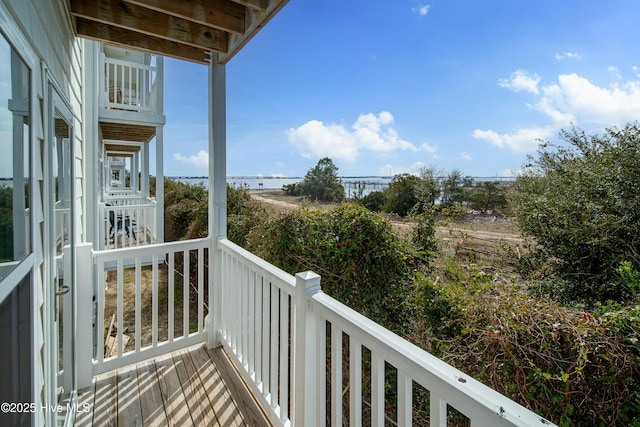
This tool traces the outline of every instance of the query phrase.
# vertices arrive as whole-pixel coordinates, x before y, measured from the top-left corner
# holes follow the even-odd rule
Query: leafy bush
[[[449,348],[444,359],[500,392],[560,425],[637,425],[640,412],[639,383],[640,367],[640,347],[638,343],[640,327],[640,307],[622,308],[601,307],[596,313],[566,308],[529,298],[524,294],[506,292],[502,290],[498,299],[489,294],[483,297],[483,302],[471,305],[460,335]]]
[[[165,180],[165,241],[173,241],[206,237],[208,234],[208,190],[201,184],[189,184],[171,180]],[[253,200],[247,188],[238,188],[227,186],[227,238],[242,246],[246,245],[246,237],[252,228],[266,221],[267,215],[266,211],[259,202]]]
[[[298,184],[299,188],[299,195],[307,196],[314,200],[330,202],[339,202],[345,199],[345,195],[344,188],[338,178],[337,173],[338,169],[330,158],[326,157],[319,160],[318,164],[307,172],[303,181]],[[284,191],[298,192],[297,188],[288,186]]]
[[[515,213],[524,234],[533,237],[539,246],[533,255],[545,260],[551,260],[555,271],[576,286],[576,293],[592,300],[623,299],[626,295],[622,286],[616,286],[618,275],[615,271],[624,260],[636,270],[640,269],[640,201],[640,131],[637,124],[630,124],[621,129],[609,128],[603,136],[588,136],[578,129],[560,134],[569,146],[543,145],[529,171],[517,179],[514,198]]]
[[[386,198],[385,193],[381,191],[373,191],[368,194],[357,200],[357,203],[365,207],[369,210],[373,212],[377,212],[381,210],[385,202]]]
[[[243,247],[246,246],[246,239],[252,229],[266,222],[268,218],[268,214],[263,205],[252,198],[247,188],[238,188],[227,186],[227,235],[228,239]]]
[[[388,187],[385,190],[385,202],[383,208],[384,212],[397,214],[401,216],[405,216],[419,204],[419,198],[420,178],[414,175],[408,174],[400,174],[394,176]]]
[[[407,285],[410,273],[419,266],[419,260],[414,257],[414,251],[394,233],[389,222],[358,205],[351,204],[339,206],[329,211],[317,211],[299,210],[286,213],[273,218],[263,227],[255,228],[248,237],[248,250],[291,273],[312,270],[322,276],[322,287],[325,292],[370,318],[396,330],[408,320],[407,302],[410,289]]]

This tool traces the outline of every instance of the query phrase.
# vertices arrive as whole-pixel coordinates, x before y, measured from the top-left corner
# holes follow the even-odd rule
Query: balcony
[[[164,124],[165,119],[163,115],[163,59],[160,57],[124,49],[105,46],[99,60],[98,69],[102,71],[99,77],[99,117],[104,135],[104,139],[134,141],[147,141],[152,138],[147,134],[152,130],[143,128],[148,124],[150,128]],[[127,129],[134,134],[118,133],[118,124],[142,125],[143,127]]]
[[[81,383],[93,380],[92,392],[86,400],[100,415],[99,404],[114,394],[113,388],[100,386],[105,374],[125,390],[134,380],[120,372],[137,372],[138,388],[144,381],[141,371],[155,369],[159,375],[163,360],[171,358],[177,371],[176,361],[185,361],[185,348],[204,343],[221,357],[228,358],[242,380],[233,383],[244,384],[271,424],[280,426],[343,425],[419,425],[446,426],[454,413],[457,421],[483,426],[544,426],[552,424],[321,292],[319,276],[309,272],[291,276],[225,239],[216,242],[208,238],[107,251],[79,250],[79,265],[93,265],[95,278],[96,312],[95,350],[78,354],[94,354],[91,358],[78,357]],[[207,396],[212,403],[231,405],[231,401],[187,375],[177,376],[184,395]],[[189,349],[193,372],[200,369],[194,358],[210,366],[201,348],[196,355]],[[90,305],[79,301],[80,316],[91,317]],[[141,403],[130,403],[143,409],[145,393],[141,389],[137,395]],[[178,405],[185,411],[192,411],[189,399]],[[165,408],[176,404],[160,393]],[[78,322],[86,328],[92,321]]]

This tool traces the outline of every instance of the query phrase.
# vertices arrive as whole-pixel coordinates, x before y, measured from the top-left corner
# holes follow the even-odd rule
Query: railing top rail
[[[104,209],[109,210],[116,210],[120,211],[125,210],[142,209],[147,208],[156,208],[156,203],[154,202],[148,202],[144,203],[133,204],[121,205],[111,205],[107,206],[106,204],[102,204],[104,205]]]
[[[143,246],[97,251],[93,252],[95,262],[101,261],[105,262],[123,259],[147,256],[160,253],[167,253],[198,249],[203,248],[210,248],[211,238],[202,238],[182,241],[161,243]]]
[[[311,296],[313,310],[329,321],[333,322],[349,335],[355,338],[372,351],[381,351],[385,360],[409,375],[424,387],[430,390],[437,390],[437,393],[462,412],[476,413],[473,407],[485,413],[494,413],[500,416],[505,422],[520,426],[546,426],[552,423],[427,352],[322,292]]]
[[[218,243],[221,247],[231,251],[241,258],[254,265],[270,276],[287,284],[294,288],[296,281],[295,277],[287,273],[262,259],[227,239],[221,239]]]

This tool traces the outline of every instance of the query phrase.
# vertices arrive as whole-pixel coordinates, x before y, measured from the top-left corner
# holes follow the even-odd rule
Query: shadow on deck
[[[121,368],[96,376],[91,387],[87,390],[79,393],[76,426],[154,425],[206,426],[261,426],[270,424],[228,358],[222,347],[209,350],[202,343],[191,347]]]

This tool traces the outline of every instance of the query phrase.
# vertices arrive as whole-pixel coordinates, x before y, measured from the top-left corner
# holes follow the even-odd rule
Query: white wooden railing
[[[146,201],[146,203],[133,203],[134,200],[118,199],[119,203],[112,206],[103,203],[99,203],[99,216],[101,220],[99,232],[99,249],[115,249],[154,244],[157,243],[157,206],[155,201],[147,199],[139,199],[138,202]]]
[[[93,252],[93,259],[96,273],[96,343],[93,360],[94,375],[204,341],[204,319],[208,312],[206,297],[208,278],[208,253],[211,240],[207,238],[124,249]],[[124,310],[133,303],[133,310]]]
[[[431,426],[446,426],[451,407],[468,419],[471,426],[545,426],[551,423],[328,296],[320,290],[320,277],[312,273],[298,274],[295,278],[271,265],[227,240],[218,242],[220,261],[220,339],[274,425],[315,426],[340,426],[344,421],[356,426],[366,421],[376,426],[392,425],[411,426],[415,415],[426,415]],[[430,403],[414,408],[414,388],[428,398]],[[348,419],[342,408],[348,408]],[[388,381],[390,374],[396,381]]]
[[[144,112],[154,112],[156,109],[156,67],[148,65],[114,59],[103,56],[104,66],[103,84],[104,96],[104,104],[105,108]]]

